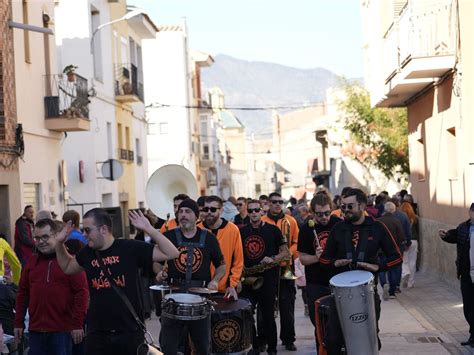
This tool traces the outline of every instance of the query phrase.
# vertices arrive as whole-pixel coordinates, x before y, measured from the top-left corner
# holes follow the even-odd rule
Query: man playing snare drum
[[[203,229],[196,227],[196,221],[199,216],[199,208],[195,200],[187,199],[182,201],[178,208],[177,217],[179,224],[179,228],[165,232],[165,236],[178,248],[179,256],[168,263],[168,271],[160,271],[157,276],[158,280],[168,279],[171,284],[177,284],[184,288],[206,286],[211,289],[217,289],[220,280],[224,275],[226,270],[222,254],[216,237],[211,233]],[[208,354],[210,350],[210,315],[203,319],[186,321],[173,319],[162,316],[160,339],[161,350],[166,354],[176,354],[186,337],[186,328],[198,354]],[[214,276],[211,280],[211,262],[216,269]],[[188,258],[188,253],[192,253],[192,257]]]
[[[377,273],[396,266],[402,263],[401,253],[391,233],[383,223],[366,215],[365,210],[367,203],[367,196],[361,189],[350,188],[342,198],[341,208],[344,218],[344,222],[336,224],[331,231],[324,251],[320,258],[321,265],[333,269],[337,273],[353,270],[365,270],[373,273],[377,281]],[[380,317],[380,299],[375,286],[375,308],[378,333],[378,321]],[[385,254],[386,258],[383,262],[378,257],[379,249]],[[337,346],[337,342],[328,342],[328,353],[331,353],[329,347]]]

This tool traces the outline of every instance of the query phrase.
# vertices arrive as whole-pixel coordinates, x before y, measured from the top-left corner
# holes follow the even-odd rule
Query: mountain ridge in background
[[[219,54],[214,57],[215,63],[208,68],[203,68],[201,78],[203,94],[216,85],[224,92],[225,107],[254,107],[297,106],[302,108],[308,104],[324,102],[327,88],[337,85],[340,81],[340,77],[332,72],[324,68],[300,69],[268,62],[242,60],[227,55]],[[231,110],[246,127],[247,134],[257,134],[271,131],[271,110]],[[283,113],[285,110],[277,110]],[[207,101],[207,97],[202,98]]]

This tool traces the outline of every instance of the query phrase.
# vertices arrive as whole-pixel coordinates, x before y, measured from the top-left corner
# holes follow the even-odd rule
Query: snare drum
[[[162,301],[162,316],[172,319],[183,320],[197,320],[206,318],[210,313],[211,306],[208,300],[200,296],[191,294],[179,293],[165,295]]]
[[[341,273],[331,278],[330,284],[345,341],[348,355],[359,354],[373,355],[378,354],[378,345],[376,325],[376,319],[374,293],[374,277],[372,273],[366,271],[356,270]]]
[[[214,304],[214,309],[211,314],[211,354],[246,354],[252,348],[252,331],[253,317],[251,303],[246,298],[241,298],[236,301],[224,299],[222,295],[211,298]]]

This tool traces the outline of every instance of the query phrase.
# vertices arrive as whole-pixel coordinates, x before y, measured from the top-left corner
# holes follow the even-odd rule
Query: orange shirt
[[[232,223],[233,222],[224,221],[222,226],[218,229],[216,237],[219,243],[226,267],[226,272],[224,276],[220,281],[218,287],[218,292],[225,293],[228,283],[229,278],[229,285],[235,288],[237,284],[240,280],[244,264],[243,251],[239,227]],[[211,230],[202,223],[199,223],[198,227],[207,229],[212,232],[214,231]],[[215,271],[214,267],[211,264],[211,275],[213,276]]]
[[[177,222],[175,218],[165,221],[165,222],[160,229],[160,231],[163,235],[166,231],[172,230],[178,227],[178,226]]]
[[[289,237],[289,241],[286,242],[289,243],[289,248],[292,256],[296,259],[298,256],[297,249],[299,229],[298,225],[296,221],[292,216],[286,215],[275,223],[275,221],[266,215],[264,215],[261,220],[267,223],[275,225],[284,233],[282,229],[282,222],[285,218],[289,222],[290,228]],[[288,239],[287,235],[284,236]]]

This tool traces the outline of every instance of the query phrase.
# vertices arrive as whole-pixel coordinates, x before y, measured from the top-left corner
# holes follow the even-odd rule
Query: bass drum
[[[214,309],[211,314],[211,354],[246,354],[252,348],[252,325],[254,320],[250,301],[242,297],[236,301],[230,301],[223,298],[223,296],[217,296],[212,298]]]

